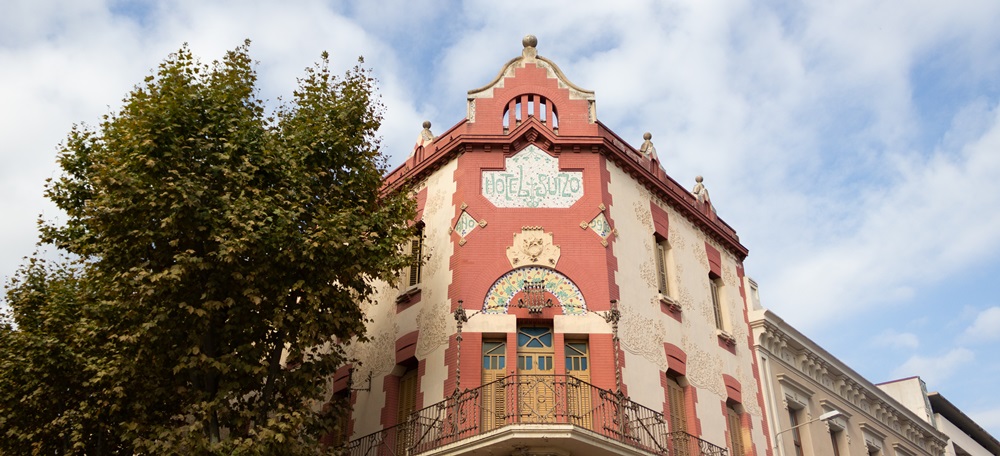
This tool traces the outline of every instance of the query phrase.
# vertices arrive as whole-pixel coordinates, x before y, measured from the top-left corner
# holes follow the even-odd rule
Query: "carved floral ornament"
[[[521,233],[515,233],[512,245],[506,248],[506,253],[512,267],[520,267],[530,265],[535,265],[547,267],[555,267],[560,257],[560,247],[553,244],[552,233],[545,233],[541,227],[523,227]]]

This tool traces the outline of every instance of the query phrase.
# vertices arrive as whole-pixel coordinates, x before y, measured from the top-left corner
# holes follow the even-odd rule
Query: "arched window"
[[[540,95],[534,94],[524,94],[513,97],[508,103],[504,110],[503,117],[503,123],[504,133],[508,133],[511,129],[516,127],[529,117],[535,117],[544,124],[549,126],[553,131],[558,132],[558,117],[556,108],[552,101]]]

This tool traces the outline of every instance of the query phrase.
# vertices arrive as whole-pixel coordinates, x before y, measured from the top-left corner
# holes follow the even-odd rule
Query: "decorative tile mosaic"
[[[611,233],[612,229],[603,212],[601,212],[589,222],[589,227],[602,238],[607,238]]]
[[[461,215],[457,221],[454,230],[461,238],[465,238],[470,233],[478,226],[478,222],[473,217],[463,210]]]
[[[505,169],[501,171],[482,171],[482,193],[495,207],[510,208],[567,208],[571,206],[583,196],[582,171],[560,171],[557,158],[551,156],[536,146],[530,145],[505,160]]]
[[[565,315],[581,315],[586,313],[586,305],[582,294],[577,286],[568,278],[555,270],[533,266],[529,266],[512,270],[500,277],[488,291],[483,307],[483,313],[502,314],[506,313],[515,295],[522,291],[525,283],[540,281],[544,283],[546,291],[554,295],[558,300]]]

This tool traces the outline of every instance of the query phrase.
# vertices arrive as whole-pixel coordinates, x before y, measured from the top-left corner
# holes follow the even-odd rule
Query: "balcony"
[[[534,446],[556,447],[574,454],[601,455],[631,454],[636,455],[727,456],[727,450],[683,432],[669,432],[663,415],[610,390],[602,389],[571,376],[549,375],[513,375],[465,391],[411,414],[405,422],[350,442],[347,453],[353,456],[373,456],[463,454],[488,449],[498,452],[510,452]]]

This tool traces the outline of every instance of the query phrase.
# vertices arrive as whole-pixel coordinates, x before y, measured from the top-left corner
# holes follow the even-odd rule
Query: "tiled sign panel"
[[[564,314],[584,314],[586,310],[586,305],[581,292],[577,286],[565,276],[554,270],[540,267],[530,266],[512,270],[499,278],[490,289],[485,300],[483,309],[484,313],[506,313],[514,297],[523,290],[526,283],[537,282],[543,282],[545,291],[554,295],[562,309]]]
[[[606,238],[610,235],[611,231],[611,227],[605,216],[603,212],[600,212],[589,224],[590,228],[602,238]]]
[[[456,223],[454,228],[460,237],[464,238],[470,233],[478,226],[478,222],[470,215],[466,212],[464,210]]]
[[[501,171],[482,171],[482,193],[495,207],[508,208],[568,208],[583,196],[583,173],[579,171],[559,171],[558,160],[535,146],[531,145],[505,160],[505,169]]]

